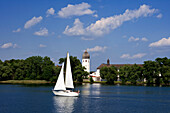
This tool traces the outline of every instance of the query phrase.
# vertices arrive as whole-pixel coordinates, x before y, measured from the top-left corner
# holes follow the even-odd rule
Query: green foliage
[[[162,58],[158,58],[155,60],[159,65],[159,72],[161,75],[161,77],[156,77],[160,80],[157,80],[158,85],[160,83],[162,83],[169,84],[170,78],[170,59],[169,59],[166,57]]]
[[[136,84],[138,82],[136,81],[143,78],[142,75],[142,68],[139,66],[135,64],[131,66],[130,69],[129,80],[130,80],[132,84]]]
[[[56,67],[49,57],[44,57],[44,58],[40,56],[33,56],[23,60],[14,60],[16,59],[7,60],[3,62],[0,59],[0,80],[45,80],[55,82],[57,79],[60,72],[61,67]],[[82,67],[80,60],[75,57],[70,56],[70,60],[72,68],[73,75],[73,79],[78,81],[81,82],[83,81],[83,77],[86,77],[89,73],[88,74],[85,70],[84,72],[84,67]],[[66,61],[66,58],[60,58],[59,61],[60,61],[59,63]]]
[[[153,61],[144,61],[144,66],[143,64],[144,71],[143,69],[143,74],[147,81],[147,84],[153,84],[154,82],[154,78],[156,78],[159,74],[159,66],[157,62]]]
[[[130,75],[130,66],[129,65],[125,65],[125,66],[120,67],[119,72],[120,79],[122,80],[122,84],[125,84],[127,82]]]
[[[108,84],[114,84],[114,82],[117,78],[117,71],[116,67],[112,66],[110,67],[102,67],[100,70],[100,74],[102,79],[106,79]]]
[[[45,80],[49,81],[49,80],[53,81],[57,79],[57,76],[59,73],[60,68],[55,66],[53,62],[52,62],[48,56],[44,57],[44,58],[40,56],[33,56],[31,57],[30,57],[25,60],[14,60],[16,59],[7,60],[3,62],[0,59],[0,80],[13,80],[11,79],[20,80]]]
[[[93,83],[94,81],[92,77],[90,77],[89,81],[90,79],[90,83]]]
[[[133,84],[136,84],[138,79],[139,80],[141,81],[143,79],[142,72],[142,67],[141,67],[136,64],[135,64],[131,66],[130,65],[126,65],[121,67],[120,68],[119,72],[120,78],[121,79],[123,84],[124,84],[128,81],[129,81]]]

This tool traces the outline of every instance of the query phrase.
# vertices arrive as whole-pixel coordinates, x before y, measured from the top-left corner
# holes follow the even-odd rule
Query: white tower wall
[[[82,67],[83,65],[86,69],[84,70],[88,72],[89,74],[90,72],[90,59],[82,59]]]

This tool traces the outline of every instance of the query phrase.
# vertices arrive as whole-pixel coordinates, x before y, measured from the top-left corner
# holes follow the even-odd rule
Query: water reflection
[[[82,93],[80,94],[87,95],[100,95],[100,90],[101,84],[95,83],[93,84],[85,83],[83,84]]]
[[[74,104],[78,97],[61,97],[55,96],[53,97],[55,112],[58,113],[58,112],[61,113],[72,113],[74,109]]]
[[[96,95],[100,95],[100,90],[101,84],[93,84],[92,87],[94,90],[93,89],[92,94]]]

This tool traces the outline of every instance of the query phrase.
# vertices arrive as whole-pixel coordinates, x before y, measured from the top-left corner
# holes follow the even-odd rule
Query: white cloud
[[[91,38],[81,37],[82,40],[91,41],[89,40],[94,40],[94,38]]]
[[[108,48],[106,46],[102,47],[100,46],[96,46],[93,48],[87,48],[87,51],[90,52],[103,52]]]
[[[104,34],[109,33],[110,31],[115,29],[122,25],[124,22],[132,20],[136,18],[142,17],[146,17],[152,15],[152,14],[157,12],[157,10],[155,9],[151,9],[150,6],[143,4],[145,5],[140,6],[140,8],[136,10],[131,10],[127,9],[123,14],[111,16],[112,17],[102,18],[94,23],[93,23],[87,27],[83,30],[83,25],[82,27],[81,25],[81,30],[85,32],[80,33],[76,33],[78,29],[76,30],[74,29],[74,31],[70,33],[68,32],[70,29],[75,28],[75,23],[74,26],[71,28],[68,27],[70,26],[67,26],[64,32],[65,34],[74,35],[91,35],[100,36]],[[82,23],[80,24],[82,25]]]
[[[74,5],[68,4],[67,7],[62,8],[58,13],[58,16],[64,18],[66,18],[72,16],[79,16],[92,14],[96,11],[92,11],[92,10],[88,8],[92,7],[87,3],[82,2],[84,3]]]
[[[123,35],[122,38],[127,38],[127,36],[125,35]]]
[[[40,22],[43,18],[44,17],[40,16],[38,17],[34,17],[30,20],[29,20],[25,23],[24,28],[27,29],[31,27]]]
[[[144,41],[148,41],[149,40],[145,37],[144,37],[140,40]]]
[[[8,43],[4,44],[0,47],[3,48],[9,48],[13,46],[13,44],[11,43]]]
[[[128,54],[124,54],[119,58],[130,58],[130,55]]]
[[[21,30],[21,28],[16,29],[18,30],[14,30],[11,32],[20,32]]]
[[[99,15],[95,14],[92,16],[97,18],[98,16]]]
[[[17,44],[13,44],[13,48],[17,48],[19,46]]]
[[[140,53],[136,54],[131,57],[132,59],[141,58],[145,56],[147,54],[145,53]]]
[[[147,5],[143,5],[137,10],[131,10],[127,9],[123,14],[113,16],[105,18],[103,18],[100,20],[96,21],[96,23],[92,24],[91,25],[87,27],[87,31],[88,31],[98,36],[98,35],[102,35],[109,32],[111,30],[113,30],[117,28],[123,24],[124,22],[132,20],[136,18],[142,17],[146,17],[154,13],[155,13],[156,10],[154,9],[149,9],[151,8]]]
[[[4,44],[0,47],[4,49],[12,47],[13,48],[19,47],[16,45],[18,44],[7,43],[5,44]]]
[[[54,15],[55,14],[55,10],[53,8],[49,8],[51,9],[48,9],[46,13],[47,14],[46,18],[47,17],[51,15]]]
[[[139,38],[135,38],[132,36],[127,40],[130,42],[135,41],[139,41]]]
[[[119,58],[130,59],[134,59],[141,58],[147,55],[145,54],[147,53],[140,53],[136,54],[132,56],[129,54],[124,54]]]
[[[165,39],[167,38],[162,38],[162,39],[156,42],[151,43],[149,46],[150,47],[159,47],[166,46],[170,46],[170,36],[169,38]]]
[[[39,47],[43,48],[48,46],[41,44],[40,43]]]
[[[83,23],[79,21],[81,20],[77,19],[79,18],[75,19],[74,26],[71,28],[69,28],[69,26],[66,27],[64,32],[63,33],[71,36],[74,35],[83,35],[85,32],[83,27]]]
[[[130,42],[145,41],[145,42],[149,40],[145,37],[141,38],[136,37],[138,38],[136,38],[132,36],[127,40]]]
[[[160,14],[155,17],[159,18],[162,18],[163,15],[160,13]]]
[[[34,35],[43,36],[47,36],[48,34],[48,29],[44,28],[42,29],[41,27],[40,31],[35,32]]]

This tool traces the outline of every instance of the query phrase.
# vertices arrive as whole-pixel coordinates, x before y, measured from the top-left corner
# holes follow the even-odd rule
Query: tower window
[[[87,60],[84,61],[87,62]]]

